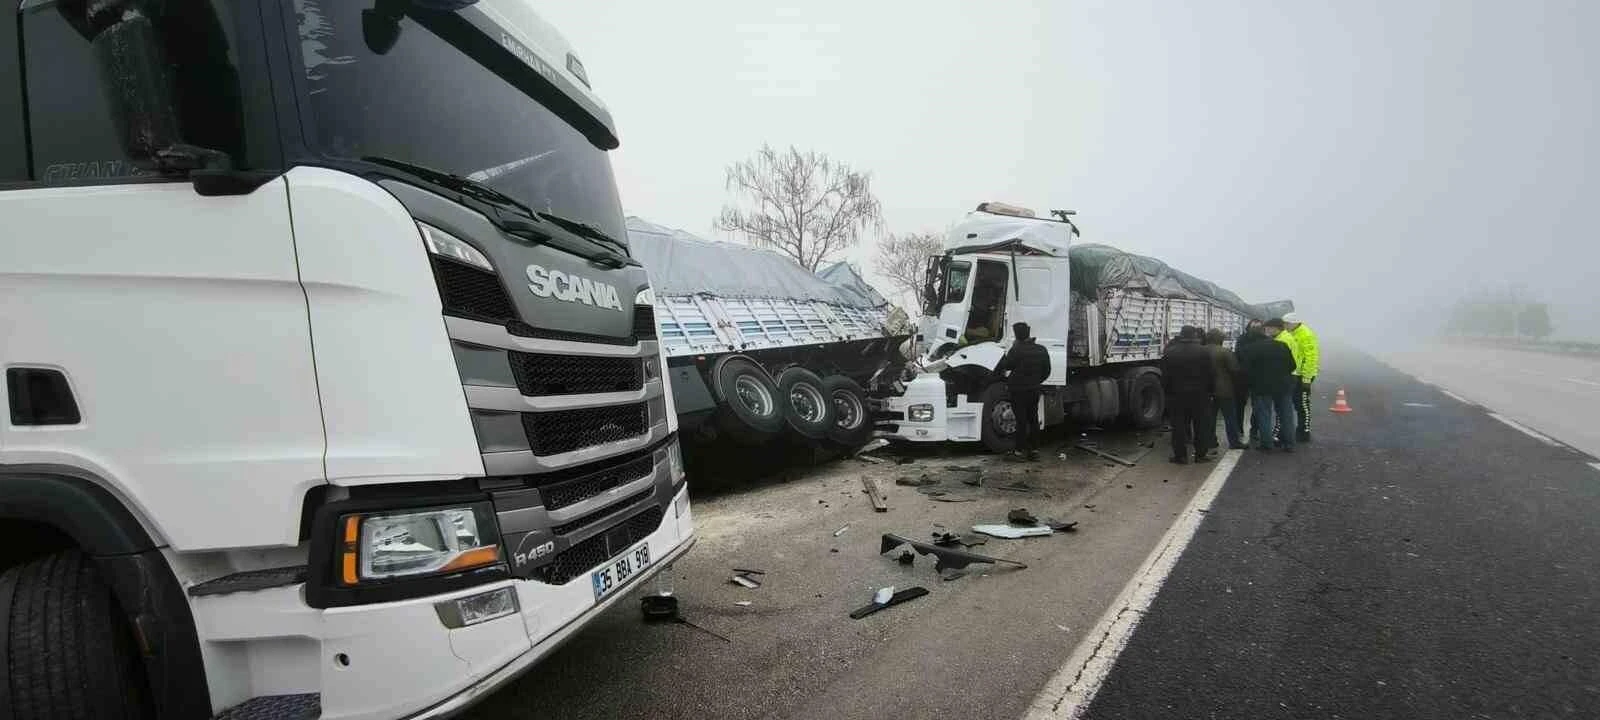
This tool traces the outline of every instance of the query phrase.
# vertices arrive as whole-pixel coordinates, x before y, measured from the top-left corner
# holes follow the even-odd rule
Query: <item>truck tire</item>
[[[58,718],[108,718],[130,720],[152,717],[140,660],[128,624],[91,560],[75,550],[50,555],[6,570],[0,577],[0,629],[4,642],[10,716],[18,720],[42,720]]]
[[[719,402],[718,425],[723,432],[739,442],[747,444],[762,444],[784,428],[784,415],[779,403],[780,395],[776,386],[765,370],[752,360],[741,356],[733,356],[725,359],[716,365],[712,374],[712,386]]]
[[[859,384],[848,377],[836,374],[824,378],[822,385],[824,391],[831,401],[834,409],[834,420],[827,432],[828,439],[841,446],[852,449],[861,446],[871,439],[874,427],[866,399],[866,394]]]
[[[1011,403],[1008,389],[1004,383],[996,383],[988,386],[982,394],[983,404],[981,428],[981,439],[985,446],[994,453],[1008,453],[1015,449],[1017,444],[1017,423],[1015,413]]]
[[[1122,384],[1123,394],[1121,409],[1121,420],[1128,426],[1139,429],[1148,429],[1158,427],[1162,424],[1165,413],[1165,395],[1160,375],[1157,371],[1147,368],[1140,368],[1124,375]]]
[[[787,425],[798,434],[808,439],[817,440],[825,439],[829,428],[833,423],[835,415],[832,402],[823,388],[823,381],[818,375],[801,367],[794,366],[785,369],[779,373],[776,379],[780,407]]]

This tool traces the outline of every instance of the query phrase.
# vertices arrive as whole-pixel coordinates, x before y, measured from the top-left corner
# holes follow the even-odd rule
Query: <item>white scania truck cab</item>
[[[513,678],[692,545],[692,519],[645,271],[631,255],[608,152],[619,144],[609,115],[565,41],[521,0],[15,0],[0,16],[0,81],[0,357],[6,404],[0,434],[0,718],[384,718],[449,716]]]
[[[924,304],[933,312],[919,320],[908,377],[879,391],[873,402],[879,437],[916,442],[980,441],[1000,453],[1014,448],[1018,421],[1005,384],[992,372],[1011,345],[1012,323],[1025,322],[1051,358],[1051,375],[1045,382],[1038,412],[1044,428],[1070,420],[1084,425],[1117,423],[1146,428],[1161,424],[1166,409],[1159,364],[1165,346],[1183,325],[1224,329],[1231,342],[1253,310],[1226,291],[1176,271],[1155,260],[1132,255],[1105,246],[1073,244],[1078,232],[1070,211],[1054,211],[1044,219],[1029,209],[1001,203],[982,203],[947,232],[943,254],[929,259]]]

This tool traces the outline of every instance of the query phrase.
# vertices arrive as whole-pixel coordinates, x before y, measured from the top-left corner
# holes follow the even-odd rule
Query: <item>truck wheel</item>
[[[782,370],[776,379],[779,401],[785,421],[797,433],[807,438],[817,440],[826,438],[829,427],[833,424],[835,415],[829,395],[824,391],[822,379],[813,372],[797,366]]]
[[[130,629],[93,563],[76,550],[43,557],[0,573],[0,629],[4,634],[10,716],[20,720],[63,718],[118,718],[126,720],[151,717],[139,655],[135,652]]]
[[[983,394],[983,413],[981,429],[981,438],[987,448],[996,453],[1006,453],[1016,449],[1018,425],[1015,412],[1009,396],[1008,388],[1002,383],[989,385]]]
[[[854,381],[844,375],[831,375],[823,379],[822,388],[831,401],[834,409],[834,421],[827,431],[827,437],[834,443],[849,448],[860,447],[871,438],[874,426],[868,410],[865,391]]]
[[[1165,396],[1160,374],[1152,370],[1144,369],[1124,376],[1122,384],[1124,391],[1121,410],[1121,418],[1127,425],[1140,429],[1147,429],[1160,426],[1163,421],[1165,410]]]
[[[784,427],[784,415],[779,403],[780,396],[776,386],[763,368],[747,358],[735,356],[725,359],[716,366],[713,372],[712,384],[719,401],[719,425],[722,430],[738,441],[750,444],[761,444]]]

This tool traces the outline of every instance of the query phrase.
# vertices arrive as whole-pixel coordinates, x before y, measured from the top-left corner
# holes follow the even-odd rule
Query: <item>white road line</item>
[[[1600,382],[1591,381],[1577,378],[1561,378],[1565,381],[1578,384],[1596,387],[1600,387]]]
[[[1178,519],[1168,530],[1090,633],[1080,643],[1066,662],[1035,699],[1025,716],[1025,720],[1075,720],[1082,717],[1142,618],[1149,608],[1179,558],[1193,537],[1210,506],[1240,459],[1242,451],[1229,451],[1219,461]]]
[[[1435,388],[1445,395],[1463,404],[1470,405],[1475,405],[1472,402],[1442,387],[1436,385]]]
[[[1561,444],[1555,440],[1517,422],[1497,413],[1489,412],[1489,416],[1535,439],[1552,446],[1560,446]]]

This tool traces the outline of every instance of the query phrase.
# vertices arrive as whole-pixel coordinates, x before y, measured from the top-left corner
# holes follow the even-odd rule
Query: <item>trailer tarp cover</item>
[[[872,291],[852,269],[835,265],[822,272],[830,277],[825,279],[808,272],[792,260],[777,253],[735,243],[708,241],[684,231],[658,225],[630,215],[626,224],[631,254],[644,265],[658,294],[675,295],[709,294],[727,298],[766,298],[817,301],[853,307],[881,308],[889,304],[878,294],[864,295],[858,285]]]
[[[1269,315],[1266,309],[1247,303],[1235,294],[1210,282],[1175,269],[1160,260],[1127,252],[1102,244],[1084,243],[1071,246],[1069,253],[1072,291],[1088,298],[1099,297],[1099,290],[1118,288],[1143,290],[1160,297],[1199,300],[1227,307],[1247,317],[1266,319]]]

